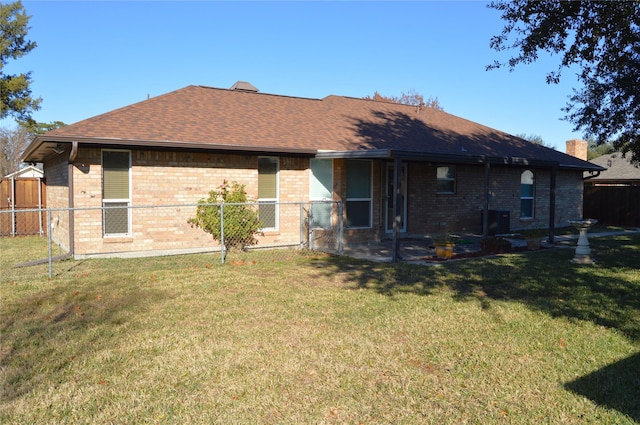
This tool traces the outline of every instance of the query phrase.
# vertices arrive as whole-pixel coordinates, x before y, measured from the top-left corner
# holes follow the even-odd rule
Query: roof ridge
[[[241,90],[237,90],[226,88],[217,87],[204,85],[196,85],[196,87],[204,89],[216,90],[226,92],[235,93],[239,93],[253,95],[261,95],[266,96],[286,98],[306,100],[319,101],[324,99],[308,97],[278,94],[263,92],[256,92]]]

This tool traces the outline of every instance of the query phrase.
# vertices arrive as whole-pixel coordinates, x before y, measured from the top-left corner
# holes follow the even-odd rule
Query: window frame
[[[535,172],[530,169],[524,169],[520,174],[520,220],[533,220],[535,217]],[[528,171],[531,175],[531,179],[532,183],[526,185],[531,186],[531,196],[523,196],[523,186],[526,183],[523,183],[524,176]],[[525,202],[530,203],[530,207],[531,215],[523,215],[524,211],[523,206]]]
[[[310,225],[312,229],[326,229],[331,228],[331,218],[333,210],[333,201],[332,197],[333,191],[333,174],[334,168],[333,159],[311,158],[309,165],[309,193],[310,209],[312,220],[310,220]],[[329,182],[322,182],[320,178],[313,172],[314,168],[314,163],[329,163]],[[322,194],[328,196],[320,196],[316,194],[319,192],[325,192]],[[313,212],[319,213],[314,217]],[[319,186],[324,190],[318,190]],[[328,183],[328,187],[324,183]],[[328,218],[328,224],[326,221]]]
[[[132,217],[131,213],[132,195],[132,150],[114,149],[101,149],[101,177],[102,189],[101,193],[102,211],[102,229],[104,238],[122,237],[131,236],[132,234]],[[105,198],[105,152],[113,152],[128,153],[128,198]],[[109,211],[116,211],[120,208],[111,208],[114,207],[120,207],[120,206],[127,209],[127,231],[123,233],[108,232],[107,213]],[[114,204],[123,204],[121,205],[112,205]]]
[[[345,210],[346,228],[351,229],[369,229],[373,227],[373,160],[357,159],[348,159],[346,163],[347,183],[345,202]],[[349,179],[349,163],[353,163],[356,162],[367,162],[369,165],[369,172],[368,181],[369,185],[368,192],[369,192],[368,197],[349,197],[349,181],[353,179]],[[368,215],[368,224],[361,226],[353,226],[349,225],[349,203],[358,203],[369,202]]]
[[[457,167],[454,165],[438,165],[436,168],[436,195],[455,195],[457,191]],[[453,178],[445,177],[443,178],[439,177],[438,169],[445,168],[453,170]],[[439,182],[447,182],[447,183],[451,182],[453,187],[451,191],[441,191]]]
[[[279,231],[279,194],[280,158],[275,156],[259,156],[257,165],[258,179],[258,216],[260,216],[260,205],[274,205],[274,227],[264,227],[259,230],[264,231]],[[275,179],[275,198],[260,198],[260,160],[267,160],[274,161],[276,166]]]

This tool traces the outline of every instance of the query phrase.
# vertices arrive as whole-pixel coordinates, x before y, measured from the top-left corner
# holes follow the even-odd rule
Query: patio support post
[[[402,163],[400,159],[396,157],[394,161],[393,186],[394,190],[393,214],[394,218],[393,225],[392,248],[392,262],[395,263],[400,259],[399,250],[400,245],[398,233],[401,226],[402,214],[402,192],[400,187],[402,176]]]
[[[556,190],[557,167],[553,166],[551,169],[550,182],[550,190],[549,213],[548,240],[549,245],[554,243],[555,219]]]
[[[484,166],[484,186],[483,209],[482,232],[483,238],[488,237],[489,213],[489,199],[490,195],[489,191],[490,171],[490,165],[489,161],[485,159]]]

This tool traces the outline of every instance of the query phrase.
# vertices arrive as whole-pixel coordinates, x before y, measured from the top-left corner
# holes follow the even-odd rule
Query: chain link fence
[[[57,264],[66,259],[64,269],[71,268],[73,262],[113,258],[128,258],[158,256],[170,256],[179,261],[205,264],[262,261],[285,261],[293,256],[322,252],[339,254],[343,252],[342,203],[330,201],[290,202],[229,203],[147,206],[131,206],[124,202],[110,202],[96,208],[54,208],[0,211],[0,248],[4,254],[13,251],[14,255],[3,255],[2,267],[14,267],[37,266],[46,267],[49,277],[53,276]]]

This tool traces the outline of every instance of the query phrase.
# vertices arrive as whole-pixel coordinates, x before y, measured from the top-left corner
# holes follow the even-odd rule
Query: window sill
[[[114,237],[104,236],[103,239],[104,243],[132,243],[133,241],[133,237]]]

